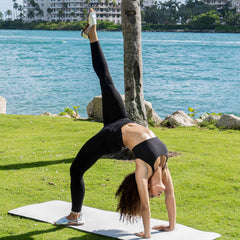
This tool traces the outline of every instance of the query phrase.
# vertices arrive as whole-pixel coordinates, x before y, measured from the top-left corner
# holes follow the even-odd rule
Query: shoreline
[[[216,33],[221,34],[221,33],[225,34],[229,33],[230,34],[240,34],[240,30],[238,31],[225,31],[207,30],[185,30],[179,29],[174,30],[168,29],[170,30],[143,30],[140,32],[145,33],[149,32],[154,33],[165,32],[182,33]],[[71,31],[75,32],[80,31],[82,30],[64,29],[39,29],[17,28],[11,29],[13,28],[0,28],[0,32],[2,30],[8,30],[25,31]],[[98,32],[123,32],[120,30],[113,30],[103,29],[99,29]]]
[[[27,23],[20,20],[15,20],[13,21],[0,21],[0,30],[39,30],[54,31],[58,30],[65,31],[81,31],[84,27],[86,25],[86,21],[70,22],[59,21],[55,22],[35,21]],[[189,24],[185,25],[180,25],[160,24],[142,23],[141,28],[142,26],[142,32],[179,32],[202,33],[240,33],[240,27],[230,25],[226,25],[216,24],[215,26],[208,29],[193,29]],[[122,26],[118,24],[114,24],[113,22],[99,21],[97,25],[98,31],[115,32],[122,32]]]

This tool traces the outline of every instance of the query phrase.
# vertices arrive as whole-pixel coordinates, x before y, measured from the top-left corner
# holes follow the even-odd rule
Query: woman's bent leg
[[[80,212],[82,207],[84,197],[85,193],[85,187],[83,178],[83,174],[103,155],[107,153],[105,144],[104,143],[104,133],[105,132],[101,131],[99,133],[86,142],[77,155],[71,166],[70,170],[71,180],[71,187],[72,207],[72,211],[75,212]]]
[[[96,73],[99,78],[102,92],[103,117],[104,124],[105,126],[123,118],[127,118],[128,116],[123,102],[121,96],[115,87],[110,74],[107,63],[99,42],[97,41],[92,43],[91,42],[91,47],[92,59],[93,67]]]

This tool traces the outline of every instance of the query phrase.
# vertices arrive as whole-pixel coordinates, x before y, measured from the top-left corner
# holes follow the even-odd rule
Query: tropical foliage
[[[206,4],[201,1],[195,0],[188,0],[185,5],[175,0],[170,0],[166,2],[156,2],[153,6],[145,8],[142,13],[142,18],[149,29],[149,24],[160,25],[162,29],[162,25],[170,25],[176,26],[173,28],[179,28],[179,26],[190,29],[203,30],[210,30],[214,29],[220,25],[230,25],[234,27],[240,27],[240,14],[236,13],[236,9],[231,8],[229,1],[219,10],[214,6]],[[151,28],[155,28],[152,25]],[[155,26],[156,31],[157,26]]]

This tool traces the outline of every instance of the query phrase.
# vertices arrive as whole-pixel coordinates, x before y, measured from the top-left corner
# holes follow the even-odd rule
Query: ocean
[[[152,103],[154,110],[162,119],[177,110],[181,110],[188,114],[188,107],[195,109],[197,117],[206,112],[222,113],[240,115],[240,34],[211,33],[142,32],[143,73],[144,99]],[[82,38],[80,32],[74,31],[35,31],[13,30],[0,30],[0,96],[7,99],[7,114],[23,114],[38,115],[44,112],[59,113],[66,107],[80,106],[79,114],[83,117],[87,117],[86,107],[94,97],[101,94],[97,77],[92,67],[89,42]],[[124,95],[123,46],[122,32],[99,32],[99,38],[106,58],[108,62],[110,71],[116,86],[120,93]]]

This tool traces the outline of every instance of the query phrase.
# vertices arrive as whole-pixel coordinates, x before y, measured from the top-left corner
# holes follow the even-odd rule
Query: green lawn
[[[26,205],[53,200],[59,200],[70,201],[69,182],[70,184],[69,168],[72,161],[80,148],[88,138],[101,129],[103,124],[86,121],[75,121],[71,119],[42,116],[0,115],[0,239],[22,239],[26,240],[35,239],[96,239],[96,235],[90,234],[67,228],[59,227],[44,223],[9,215],[7,214],[9,210]],[[174,183],[177,206],[177,222],[200,230],[217,232],[222,235],[221,240],[231,240],[240,238],[240,136],[240,131],[209,130],[201,128],[179,128],[174,129],[162,128],[152,128],[156,135],[167,144],[170,151],[182,153],[176,157],[170,158],[168,164]],[[114,211],[116,208],[115,191],[125,175],[134,170],[134,162],[106,159],[102,158],[85,174],[86,192],[84,205]],[[164,197],[151,200],[152,217],[167,220],[167,213],[164,202]],[[111,238],[97,236],[97,239],[109,239]]]

